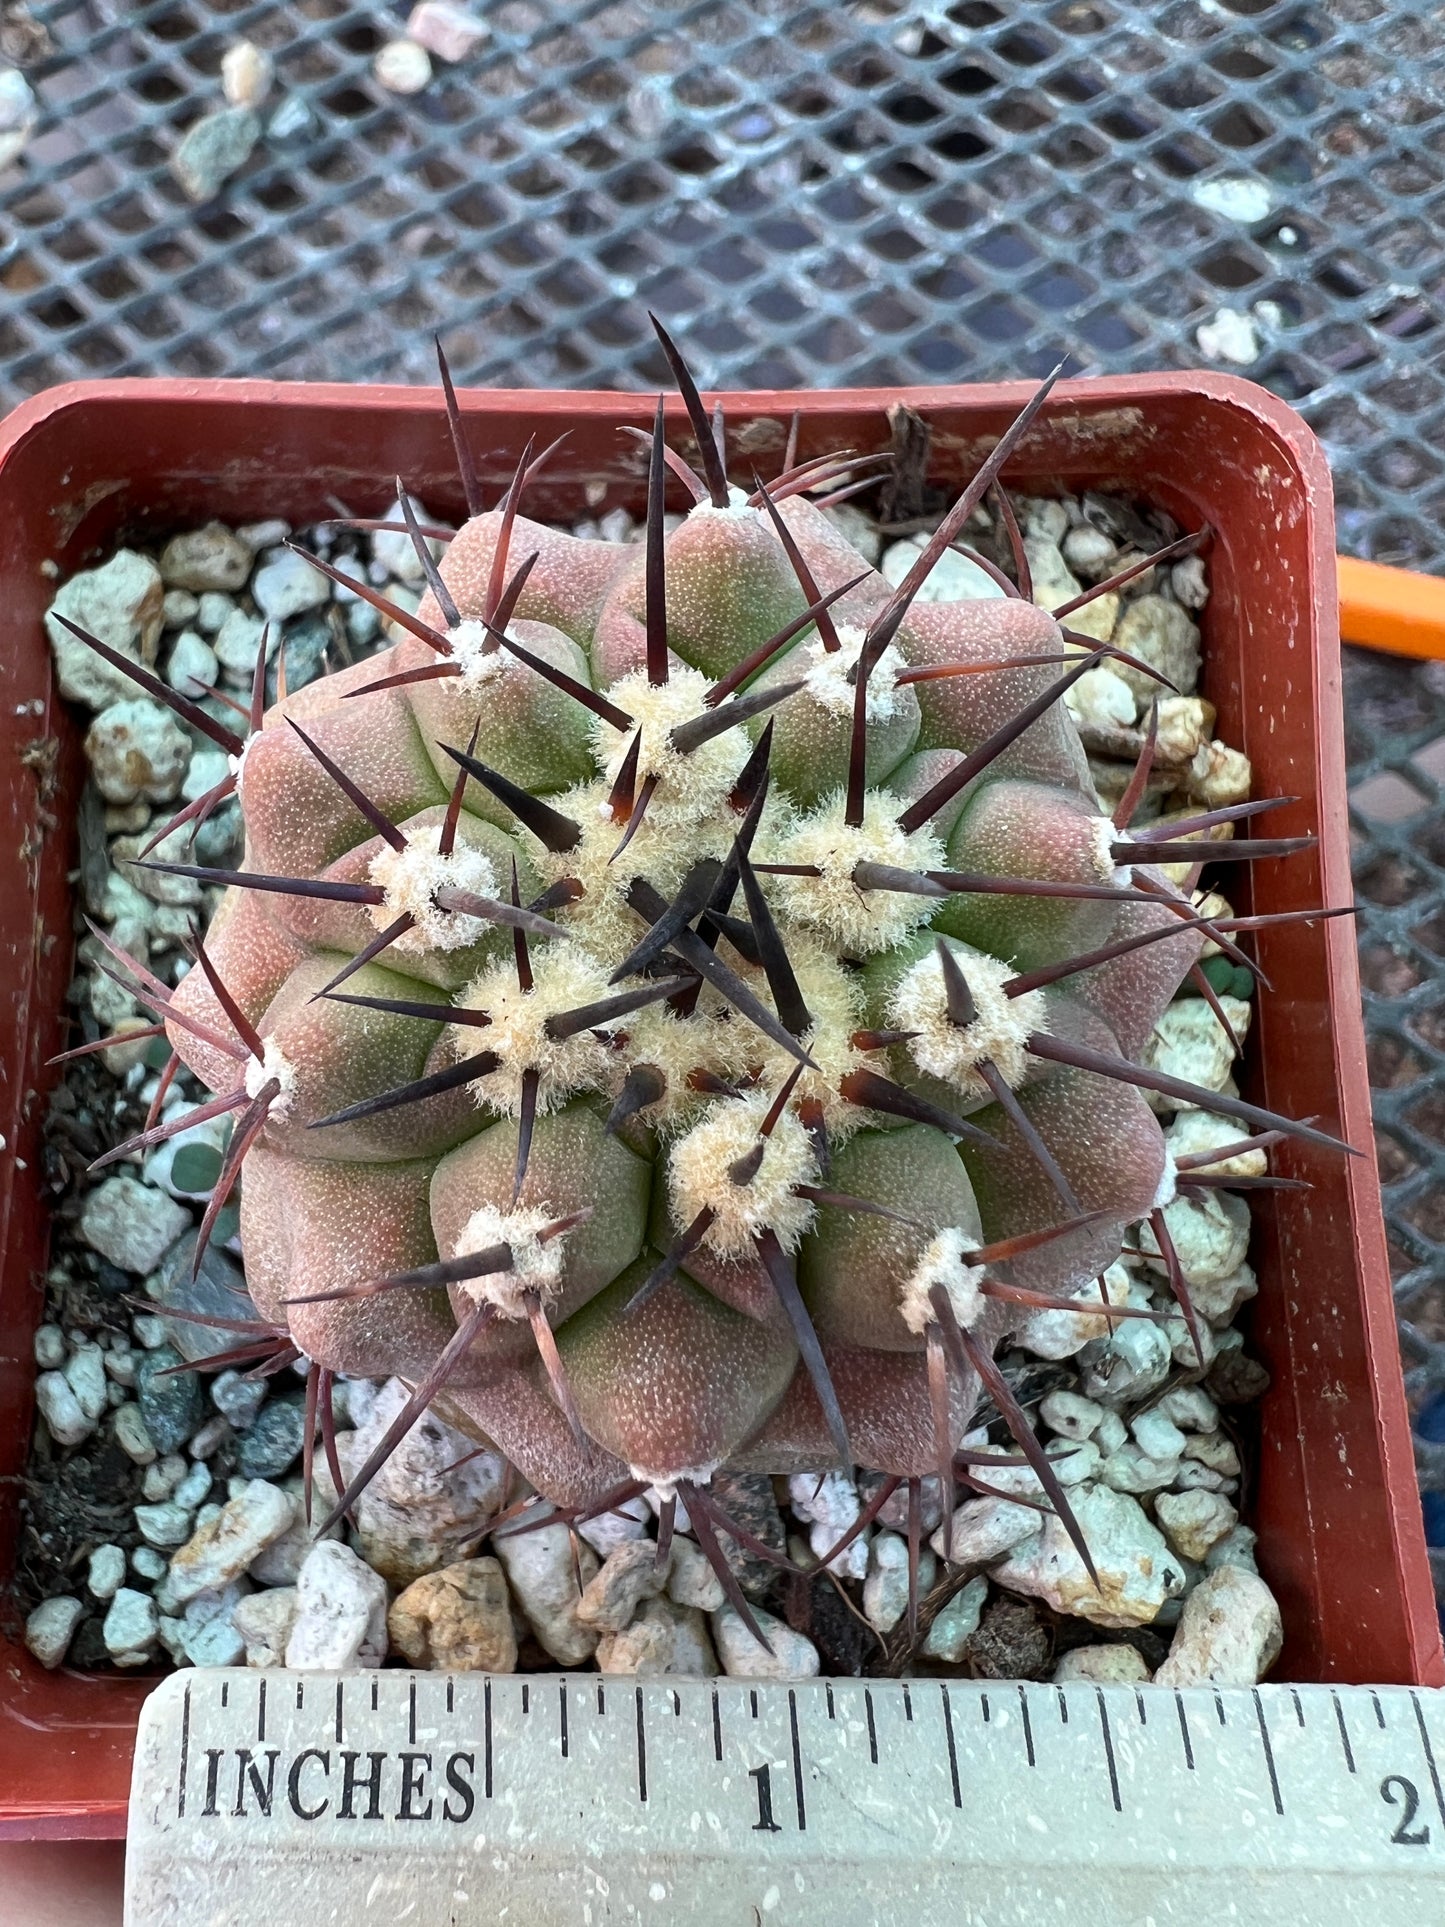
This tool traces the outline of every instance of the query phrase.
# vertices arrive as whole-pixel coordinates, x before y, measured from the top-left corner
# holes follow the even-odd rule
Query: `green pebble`
[[[161,1455],[181,1449],[205,1420],[206,1410],[202,1386],[195,1372],[182,1372],[167,1378],[160,1374],[184,1362],[179,1352],[167,1344],[142,1355],[137,1367],[137,1397],[149,1437]]]
[[[211,1192],[219,1176],[223,1160],[221,1152],[215,1146],[198,1143],[184,1146],[176,1153],[171,1168],[171,1182],[181,1191],[198,1194]]]
[[[249,1430],[239,1436],[237,1447],[238,1472],[245,1478],[272,1479],[282,1476],[288,1471],[302,1451],[305,1431],[305,1399],[303,1393],[272,1398],[263,1406]]]
[[[1230,994],[1235,973],[1237,968],[1227,956],[1217,955],[1204,961],[1202,969],[1211,986],[1218,995]]]
[[[1251,972],[1243,966],[1235,965],[1232,970],[1228,987],[1228,994],[1239,999],[1246,1000],[1252,997],[1254,993],[1256,980]]]

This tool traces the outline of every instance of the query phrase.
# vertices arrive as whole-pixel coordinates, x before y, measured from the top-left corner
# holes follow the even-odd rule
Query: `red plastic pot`
[[[439,398],[409,389],[117,380],[60,387],[21,407],[0,429],[0,563],[8,634],[0,669],[0,779],[10,831],[0,848],[0,1134],[0,1584],[8,1571],[33,1405],[31,1339],[41,1311],[46,1232],[36,1167],[49,1053],[60,1046],[71,949],[72,808],[82,774],[76,720],[56,698],[41,620],[54,583],[126,535],[145,539],[207,518],[315,520],[339,498],[358,514],[383,508],[396,473],[438,510],[462,508]],[[1350,1161],[1291,1146],[1287,1168],[1315,1181],[1311,1192],[1276,1194],[1256,1216],[1253,1343],[1270,1367],[1255,1515],[1264,1570],[1282,1604],[1287,1635],[1281,1674],[1290,1679],[1445,1684],[1404,1403],[1372,1142],[1353,930],[1342,920],[1263,932],[1258,955],[1277,988],[1261,998],[1248,1075],[1249,1094],[1296,1116],[1313,1115],[1366,1153]],[[1118,489],[1166,507],[1186,526],[1213,525],[1212,597],[1204,616],[1206,692],[1220,710],[1219,734],[1252,757],[1259,794],[1297,794],[1301,803],[1271,819],[1272,834],[1318,829],[1315,856],[1253,866],[1254,908],[1268,910],[1350,902],[1330,480],[1320,447],[1291,410],[1249,383],[1208,373],[1064,384],[1008,474],[1025,489]],[[0,1834],[113,1836],[123,1832],[134,1723],[145,1682],[41,1672],[15,1640],[0,1633]],[[901,399],[933,425],[930,479],[955,486],[971,471],[1030,391],[1023,385],[729,397],[728,422],[741,467],[777,468],[789,415],[802,414],[800,455],[889,444],[888,407]],[[500,488],[535,429],[572,431],[527,505],[535,517],[580,513],[586,480],[609,477],[608,504],[641,505],[639,459],[615,428],[649,421],[651,405],[621,395],[494,392],[466,398],[484,470]]]

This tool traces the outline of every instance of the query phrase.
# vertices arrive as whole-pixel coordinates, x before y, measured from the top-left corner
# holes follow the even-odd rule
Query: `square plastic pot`
[[[41,1312],[47,1231],[38,1152],[51,1052],[63,1046],[64,995],[71,968],[75,804],[83,774],[77,720],[57,697],[41,618],[55,583],[126,537],[145,541],[208,519],[314,521],[340,498],[356,514],[382,510],[397,472],[437,512],[462,510],[439,396],[410,389],[122,380],[58,388],[19,408],[0,428],[0,562],[7,636],[0,662],[0,778],[8,827],[0,847],[0,1531],[0,1585],[10,1572],[33,1404],[32,1336]],[[1280,1676],[1301,1681],[1445,1683],[1402,1387],[1374,1159],[1352,926],[1343,919],[1262,932],[1258,955],[1275,988],[1261,996],[1249,1053],[1248,1095],[1339,1132],[1365,1154],[1347,1160],[1291,1146],[1282,1164],[1315,1182],[1310,1192],[1272,1194],[1256,1215],[1252,1343],[1271,1369],[1254,1506],[1262,1566],[1282,1605],[1287,1635]],[[1007,473],[1013,485],[1042,492],[1090,487],[1128,493],[1165,507],[1186,526],[1213,525],[1203,687],[1219,711],[1219,734],[1252,758],[1258,792],[1302,799],[1271,818],[1271,834],[1318,831],[1313,857],[1253,865],[1253,907],[1261,911],[1350,902],[1331,490],[1321,449],[1293,411],[1250,383],[1206,373],[1065,383]],[[135,1719],[147,1682],[41,1671],[7,1623],[0,1632],[0,1835],[122,1834]],[[790,415],[801,413],[800,455],[889,446],[888,408],[901,400],[933,425],[929,480],[958,486],[1029,394],[1026,385],[727,397],[737,472],[776,472]],[[482,472],[499,492],[530,434],[571,433],[527,503],[532,516],[572,519],[585,511],[584,483],[608,477],[607,504],[641,505],[641,462],[618,425],[650,422],[651,402],[618,395],[492,392],[465,398]]]

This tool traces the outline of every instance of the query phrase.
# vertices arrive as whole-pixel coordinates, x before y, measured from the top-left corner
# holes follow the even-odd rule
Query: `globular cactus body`
[[[889,590],[800,486],[851,471],[813,466],[746,495],[727,483],[710,427],[684,375],[703,474],[671,461],[697,500],[664,539],[661,404],[653,442],[647,539],[631,549],[565,535],[520,515],[526,460],[499,507],[475,511],[429,571],[428,595],[391,652],[280,699],[236,751],[247,850],[196,967],[162,1006],[176,1051],[237,1112],[228,1185],[245,1156],[241,1227],[253,1296],[279,1347],[329,1373],[399,1373],[452,1417],[501,1448],[539,1494],[577,1515],[641,1484],[683,1494],[706,1547],[723,1519],[708,1491],[718,1466],[783,1473],[855,1462],[894,1481],[969,1475],[955,1455],[983,1389],[1037,1455],[993,1356],[1021,1318],[1083,1285],[1117,1257],[1126,1227],[1170,1200],[1174,1173],[1133,1062],[1208,933],[1189,903],[1101,811],[1061,691],[1086,663],[1052,617],[1024,600],[917,604],[916,587],[1001,465],[1011,435],[900,590]]]

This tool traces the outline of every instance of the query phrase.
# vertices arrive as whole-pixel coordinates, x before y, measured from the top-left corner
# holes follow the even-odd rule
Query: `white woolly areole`
[[[607,697],[634,718],[634,727],[622,732],[601,717],[594,722],[594,746],[609,786],[618,775],[637,727],[643,732],[637,772],[638,787],[649,775],[658,777],[658,787],[648,807],[644,825],[695,824],[715,809],[737,781],[753,746],[742,727],[728,728],[685,755],[671,744],[671,730],[706,713],[705,698],[713,683],[698,670],[673,662],[665,685],[652,685],[645,671],[634,671],[608,688]]]
[[[508,658],[486,626],[479,620],[466,618],[446,632],[452,658],[461,671],[461,680],[469,693],[477,693],[504,671]]]
[[[1160,1181],[1150,1209],[1162,1209],[1174,1202],[1177,1195],[1178,1172],[1173,1153],[1166,1144],[1164,1151],[1164,1166]]]
[[[1092,829],[1094,843],[1093,864],[1098,881],[1106,883],[1116,881],[1125,888],[1132,873],[1132,866],[1127,866],[1121,870],[1116,865],[1112,850],[1113,843],[1122,840],[1121,833],[1106,814],[1093,820]]]
[[[463,1281],[459,1288],[477,1305],[491,1303],[504,1318],[519,1319],[527,1316],[524,1294],[535,1291],[546,1307],[559,1289],[568,1232],[559,1233],[543,1244],[537,1234],[559,1214],[545,1209],[518,1208],[506,1213],[487,1203],[474,1212],[460,1233],[454,1256],[463,1257],[506,1243],[514,1257],[511,1270]]]
[[[846,954],[860,956],[893,949],[934,912],[937,900],[896,891],[860,890],[852,880],[857,863],[867,861],[918,872],[945,867],[944,846],[927,826],[906,834],[898,825],[899,798],[890,792],[871,790],[865,793],[863,824],[855,829],[845,822],[846,793],[840,788],[791,828],[784,845],[769,841],[768,859],[818,866],[821,877],[776,877],[779,898],[788,917],[811,927]]]
[[[281,1086],[277,1095],[271,1102],[267,1114],[270,1122],[284,1121],[292,1105],[296,1089],[296,1071],[272,1037],[263,1041],[263,1058],[259,1062],[252,1056],[247,1062],[244,1077],[244,1087],[248,1096],[254,1099],[268,1082],[274,1079]]]
[[[404,913],[412,917],[416,926],[394,942],[396,951],[413,955],[433,950],[450,951],[476,943],[493,927],[484,920],[463,913],[440,910],[433,901],[442,888],[461,889],[480,896],[497,897],[498,879],[493,862],[484,852],[459,843],[448,856],[438,851],[442,826],[434,824],[406,834],[406,848],[399,851],[384,843],[372,859],[368,871],[370,881],[386,892],[383,903],[366,907],[377,930],[383,930]]]
[[[685,1482],[695,1486],[705,1486],[709,1484],[721,1461],[715,1460],[692,1467],[672,1468],[665,1473],[635,1465],[628,1467],[633,1478],[650,1486],[661,1503],[676,1498],[678,1485]]]
[[[539,1072],[537,1107],[539,1114],[555,1109],[579,1089],[604,1089],[611,1079],[616,1055],[588,1029],[559,1040],[547,1034],[546,1020],[613,994],[602,966],[577,943],[560,942],[545,947],[533,946],[531,957],[534,988],[522,991],[512,958],[487,970],[470,985],[460,1001],[468,1007],[489,1013],[489,1028],[456,1027],[451,1034],[460,1059],[483,1049],[494,1051],[501,1061],[494,1071],[470,1085],[478,1101],[511,1116],[521,1110],[523,1073],[530,1068]],[[624,1021],[616,1018],[598,1029],[614,1030]]]
[[[534,851],[532,863],[550,883],[567,877],[581,882],[585,894],[553,914],[611,969],[641,940],[647,926],[622,898],[635,875],[644,875],[664,897],[671,898],[686,872],[702,857],[725,858],[735,836],[738,820],[726,806],[708,820],[690,825],[654,823],[652,807],[621,858],[611,861],[626,827],[615,823],[607,809],[608,783],[595,781],[548,800],[578,823],[582,832],[578,843],[566,852]]]
[[[985,1267],[965,1264],[963,1255],[972,1248],[970,1239],[960,1228],[946,1228],[935,1236],[900,1289],[899,1310],[906,1327],[921,1336],[936,1317],[929,1295],[933,1286],[943,1286],[960,1326],[968,1330],[979,1316],[985,1302],[980,1288],[985,1276]]]
[[[703,520],[713,517],[736,520],[741,520],[749,517],[762,520],[763,510],[748,505],[747,492],[736,485],[728,484],[728,504],[720,507],[705,499],[695,504],[687,513],[685,520]]]
[[[854,625],[840,625],[836,631],[841,648],[828,652],[821,637],[815,637],[784,663],[790,671],[793,659],[805,676],[806,691],[820,707],[852,719],[857,688],[848,675],[859,660],[866,633]],[[893,643],[888,644],[870,672],[865,701],[866,720],[871,724],[890,721],[902,706],[896,678],[906,665]]]
[[[796,1249],[816,1215],[812,1201],[795,1196],[795,1186],[819,1181],[811,1139],[794,1113],[785,1110],[768,1139],[760,1139],[759,1130],[771,1103],[766,1093],[719,1102],[692,1129],[674,1142],[668,1154],[669,1199],[674,1223],[686,1228],[706,1206],[716,1214],[703,1242],[720,1257],[752,1257],[758,1233],[771,1229],[786,1252]],[[761,1165],[750,1183],[738,1186],[728,1175],[730,1165],[754,1152],[760,1141],[764,1147]]]
[[[641,1063],[655,1067],[665,1078],[665,1089],[657,1104],[643,1113],[647,1123],[668,1123],[681,1114],[692,1114],[710,1100],[690,1087],[687,1080],[692,1071],[703,1070],[731,1080],[744,1072],[741,1031],[751,1027],[734,1023],[719,1012],[717,999],[705,991],[692,1015],[680,1019],[662,1000],[631,1013],[623,1022],[629,1040],[625,1053],[618,1056],[614,1071],[614,1091],[619,1091],[629,1069]]]
[[[918,1033],[907,1041],[908,1052],[921,1071],[944,1080],[973,1098],[988,1099],[992,1093],[976,1066],[985,1061],[993,1062],[1011,1089],[1018,1089],[1034,1064],[1024,1045],[1031,1032],[1048,1030],[1047,1002],[1042,991],[1028,991],[1013,999],[1004,994],[1004,985],[1016,974],[1008,964],[961,943],[949,943],[978,1011],[975,1021],[963,1027],[950,1021],[943,972],[935,946],[913,964],[897,983],[886,1009],[889,1026]]]

